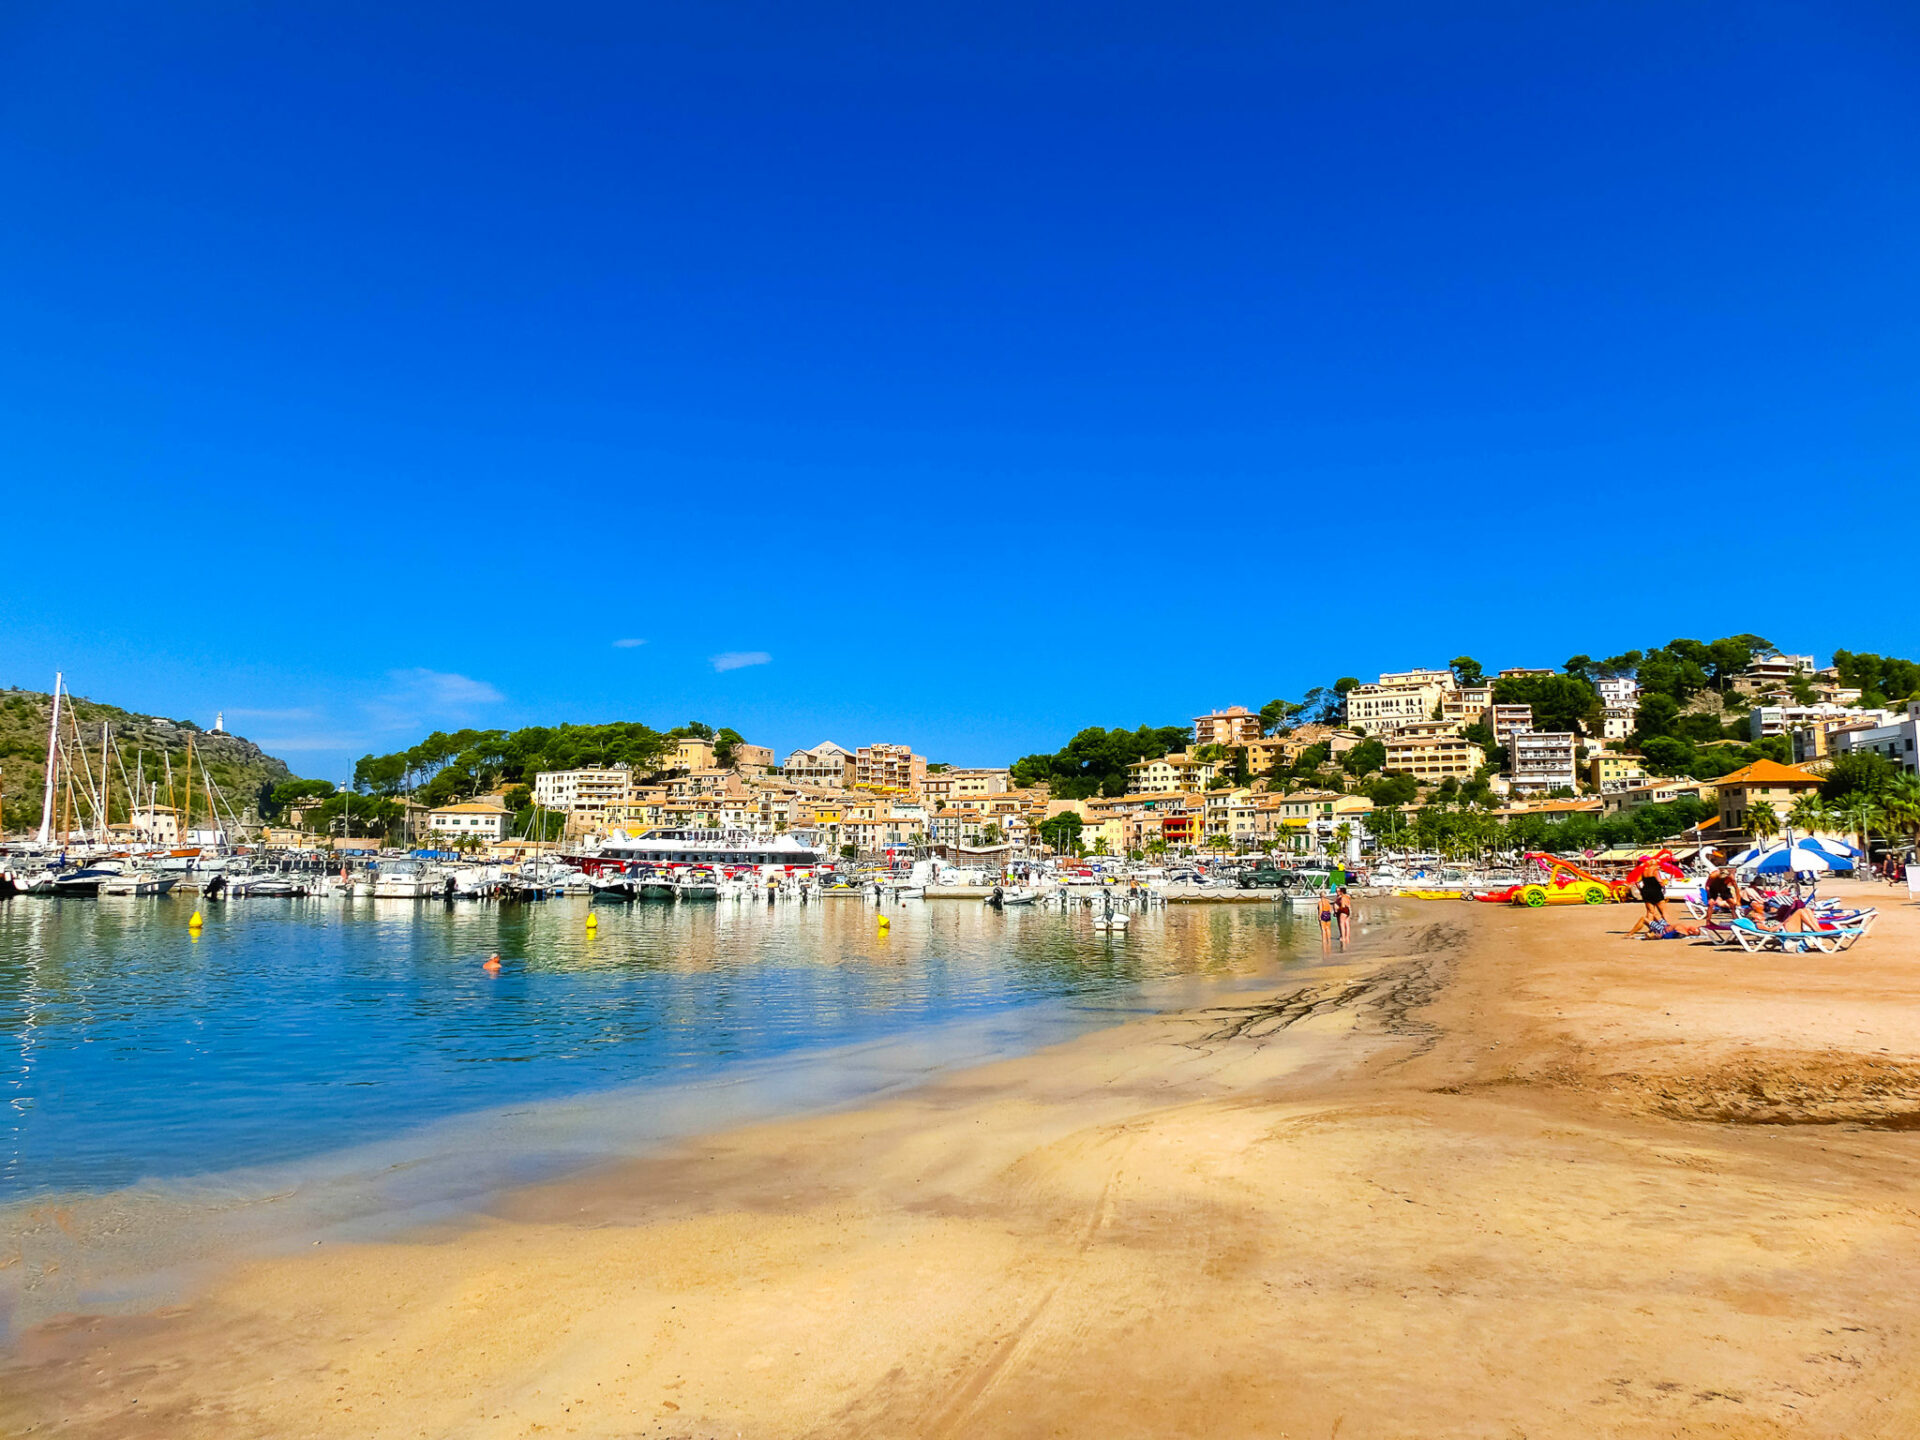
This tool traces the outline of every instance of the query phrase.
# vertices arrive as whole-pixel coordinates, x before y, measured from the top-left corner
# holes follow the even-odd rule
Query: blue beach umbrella
[[[1854,869],[1853,856],[1835,854],[1808,840],[1802,839],[1792,843],[1775,846],[1750,863],[1756,874],[1776,874],[1837,871]]]

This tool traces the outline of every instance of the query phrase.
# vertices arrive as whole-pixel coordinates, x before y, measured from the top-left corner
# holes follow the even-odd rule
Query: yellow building
[[[1216,774],[1216,766],[1198,760],[1183,752],[1154,759],[1136,762],[1128,766],[1128,794],[1203,791]]]
[[[1470,778],[1486,763],[1486,754],[1480,747],[1458,735],[1438,734],[1406,735],[1398,733],[1383,737],[1386,750],[1385,770],[1409,775],[1424,783],[1436,783],[1448,777],[1459,779]]]
[[[1822,782],[1820,776],[1803,767],[1785,765],[1769,760],[1760,760],[1717,780],[1720,824],[1723,831],[1745,832],[1750,811],[1761,802],[1770,805],[1783,822],[1789,809],[1800,796],[1817,790]]]

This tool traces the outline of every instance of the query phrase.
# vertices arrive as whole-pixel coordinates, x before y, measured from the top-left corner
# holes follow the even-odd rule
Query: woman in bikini
[[[1334,904],[1335,913],[1338,920],[1341,942],[1343,946],[1351,942],[1352,907],[1347,886],[1340,886]]]
[[[1333,900],[1330,893],[1322,892],[1319,898],[1319,907],[1318,916],[1323,938],[1323,947],[1330,948],[1334,915]]]

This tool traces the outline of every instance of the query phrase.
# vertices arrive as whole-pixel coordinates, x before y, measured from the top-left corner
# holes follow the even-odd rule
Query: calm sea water
[[[880,934],[873,907],[842,898],[813,904],[593,907],[599,929],[589,934],[584,901],[526,906],[252,900],[205,905],[205,930],[190,934],[191,899],[17,900],[0,906],[0,1201],[205,1176],[379,1142],[456,1117],[610,1090],[637,1096],[814,1052],[924,1034],[958,1035],[957,1046],[1017,1043],[1021,1017],[1045,1012],[1055,1023],[1032,1030],[1034,1044],[1057,1037],[1063,1012],[1084,1028],[1139,994],[1143,982],[1260,975],[1287,957],[1292,929],[1286,912],[1272,905],[1180,907],[1137,919],[1129,936],[1109,941],[1078,914],[990,910],[974,901],[909,902],[888,907],[891,932]],[[480,967],[496,951],[504,963],[497,975]]]

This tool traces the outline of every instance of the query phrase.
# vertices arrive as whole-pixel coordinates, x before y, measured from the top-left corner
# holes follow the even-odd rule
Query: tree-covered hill
[[[191,737],[198,762],[243,820],[259,813],[266,794],[293,775],[288,765],[244,738],[227,733],[202,731],[193,722],[139,714],[81,697],[69,697],[63,700],[61,730],[70,746],[73,738],[66,716],[72,713],[92,764],[98,768],[101,724],[110,723],[116,747],[131,776],[144,756],[147,779],[162,779],[169,756],[177,784],[184,784],[186,751]],[[8,835],[39,825],[51,704],[50,694],[13,688],[0,692],[0,811]],[[126,798],[117,758],[112,779],[112,820],[123,820]],[[163,781],[161,803],[166,803]]]

